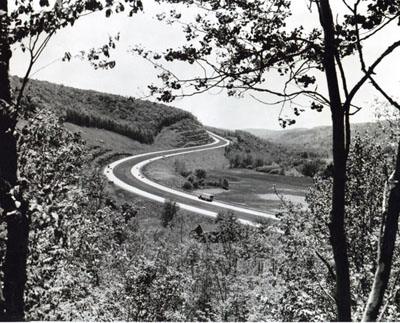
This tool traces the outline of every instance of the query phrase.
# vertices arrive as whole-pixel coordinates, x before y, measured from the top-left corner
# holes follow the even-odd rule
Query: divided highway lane
[[[208,150],[221,148],[229,145],[230,142],[221,137],[209,132],[214,141],[213,143],[194,147],[168,150],[148,153],[127,157],[109,164],[104,170],[105,176],[116,185],[125,190],[159,202],[163,203],[168,199],[176,201],[180,208],[189,211],[207,216],[216,217],[219,211],[224,210],[233,210],[242,223],[250,224],[260,218],[277,219],[274,215],[263,212],[248,209],[217,201],[209,202],[201,200],[197,196],[176,190],[170,188],[151,181],[142,174],[141,168],[145,165],[156,160],[179,155]]]

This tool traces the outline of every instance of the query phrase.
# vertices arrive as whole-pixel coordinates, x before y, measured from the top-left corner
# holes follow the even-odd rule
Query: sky
[[[138,98],[145,97],[147,93],[147,85],[157,81],[157,72],[151,64],[139,57],[132,55],[128,49],[138,44],[150,50],[161,51],[184,44],[185,38],[179,26],[171,26],[157,20],[154,15],[166,9],[149,1],[144,1],[144,12],[129,18],[124,14],[115,15],[110,18],[105,18],[103,13],[90,15],[81,19],[71,28],[67,28],[57,33],[52,39],[43,54],[34,67],[32,78],[84,89],[89,89]],[[228,97],[225,92],[213,92],[176,100],[171,105],[190,111],[205,125],[229,129],[263,128],[265,129],[280,130],[278,119],[282,107],[266,105],[248,96],[241,98]],[[120,32],[120,40],[117,44],[117,49],[112,54],[116,61],[116,68],[109,70],[96,70],[84,61],[74,57],[70,62],[61,62],[65,52],[69,52],[74,56],[82,50],[98,47],[107,42],[108,36],[116,36]],[[394,95],[399,91],[400,65],[398,63],[399,51],[394,53],[377,71],[376,77],[388,92]],[[377,98],[384,101],[371,86],[367,85],[360,92],[355,102],[364,108],[352,118],[353,122],[375,121],[373,105]],[[288,26],[301,24],[308,28],[318,25],[318,17],[315,10],[311,13],[307,10],[306,0],[295,0],[293,4],[293,14]],[[309,128],[322,125],[328,125],[332,122],[327,108],[321,113],[309,110],[296,117],[296,125],[291,127]],[[379,41],[370,42],[365,48],[367,62],[372,63],[374,58],[381,53],[396,35],[396,30],[389,29],[379,37]],[[24,76],[28,63],[28,56],[18,48],[14,48],[10,69],[12,75]],[[350,72],[349,83],[354,84],[360,76],[358,58],[352,58],[345,61],[345,69]],[[187,65],[174,63],[174,73],[189,73]],[[318,77],[318,89],[325,92],[324,75]],[[175,4],[174,8],[190,15],[195,13],[194,9],[186,12]],[[334,13],[343,12],[343,8],[333,6]],[[285,109],[282,114],[292,116],[290,109]],[[269,101],[270,97],[258,96],[260,100]],[[271,83],[276,80],[272,76]],[[154,101],[156,98],[147,98]]]

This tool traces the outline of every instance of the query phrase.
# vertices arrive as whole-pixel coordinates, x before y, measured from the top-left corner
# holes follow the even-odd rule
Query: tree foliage
[[[7,0],[2,0],[0,4],[0,79],[2,85],[0,93],[0,137],[2,144],[0,158],[0,194],[1,216],[7,224],[7,231],[6,248],[3,267],[3,298],[0,304],[0,315],[3,320],[24,320],[24,290],[27,279],[26,266],[28,251],[30,217],[29,212],[29,201],[22,199],[23,192],[20,187],[25,186],[19,182],[17,170],[18,161],[17,146],[15,135],[15,129],[18,118],[17,114],[21,107],[21,102],[32,68],[45,49],[53,35],[58,31],[68,26],[72,26],[81,17],[94,12],[104,10],[108,18],[113,11],[118,12],[125,10],[124,2],[130,9],[130,15],[143,8],[141,1],[132,1],[118,2],[110,1],[102,2],[94,0],[74,1],[56,1],[50,5],[49,1],[45,0],[35,1],[17,1],[14,8],[9,10]],[[11,46],[20,46],[23,51],[27,51],[29,55],[29,63],[22,84],[15,101],[11,100],[9,73],[9,63],[11,56]],[[104,57],[108,58],[110,48],[115,47],[114,39],[110,37],[108,44],[104,45],[100,57],[97,52],[88,52],[87,57],[92,63],[110,67],[116,65],[110,62],[100,60]]]
[[[241,131],[237,130],[229,136],[233,142],[225,148],[225,156],[228,158],[231,168],[251,168],[261,172],[276,174],[290,174],[293,170],[306,176],[313,176],[322,169],[325,163],[321,159],[322,155],[313,149],[299,148],[288,145],[280,144],[259,138],[245,131]]]
[[[329,245],[329,231],[325,224],[329,219],[330,205],[329,201],[332,184],[332,177],[315,177],[314,183],[307,196],[308,210],[299,210],[295,206],[288,204],[287,214],[281,216],[283,234],[282,243],[286,246],[284,250],[287,263],[283,265],[283,272],[288,282],[284,296],[286,306],[283,307],[284,320],[292,321],[301,320],[331,320],[335,318],[334,309],[334,285],[335,277],[334,264]],[[382,240],[382,220],[382,201],[387,193],[384,189],[391,171],[394,167],[394,155],[385,153],[384,149],[371,138],[356,137],[350,151],[348,163],[348,179],[346,189],[346,233],[349,240],[348,245],[351,277],[352,305],[355,320],[361,320],[374,278],[377,261],[378,250]],[[386,298],[387,305],[385,311],[381,312],[380,320],[398,320],[399,309],[395,300],[398,292],[396,273],[392,277],[389,285],[390,291]],[[397,264],[400,259],[397,244],[393,264]]]

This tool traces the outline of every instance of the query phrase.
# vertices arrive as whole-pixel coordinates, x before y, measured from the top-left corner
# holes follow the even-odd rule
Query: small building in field
[[[199,224],[195,229],[190,232],[190,233],[192,237],[200,242],[211,242],[213,243],[218,242],[219,238],[219,233],[220,233],[217,226],[212,224]]]

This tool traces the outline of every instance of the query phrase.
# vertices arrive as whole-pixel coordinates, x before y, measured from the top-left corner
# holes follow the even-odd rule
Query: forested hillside
[[[265,129],[245,129],[250,133],[258,137],[278,144],[282,144],[290,147],[318,152],[323,155],[331,156],[332,152],[332,128],[329,126],[322,126],[309,129],[304,128],[296,129],[288,129],[276,131]],[[388,144],[388,138],[382,134],[381,128],[377,123],[367,122],[369,123],[357,123],[352,125],[353,132],[360,135],[364,135],[367,133],[373,133],[377,140],[384,145]]]
[[[183,131],[179,144],[183,146],[192,139],[201,143],[207,142],[209,139],[201,125],[193,115],[186,111],[158,103],[88,90],[83,90],[64,86],[42,81],[30,80],[27,87],[25,101],[30,104],[48,107],[61,117],[64,121],[87,127],[94,127],[109,130],[146,144],[153,144],[156,137],[164,129],[173,125],[176,132]],[[11,77],[13,89],[19,88],[21,81],[18,77]],[[187,139],[187,127],[191,128],[191,138]],[[183,126],[181,130],[180,124]]]
[[[295,146],[285,143],[279,143],[268,140],[262,139],[248,132],[239,130],[236,131],[222,130],[214,128],[208,128],[211,130],[230,139],[232,143],[225,148],[225,154],[229,161],[231,168],[250,168],[262,172],[293,176],[314,176],[318,171],[322,171],[326,168],[328,154],[308,147]]]

